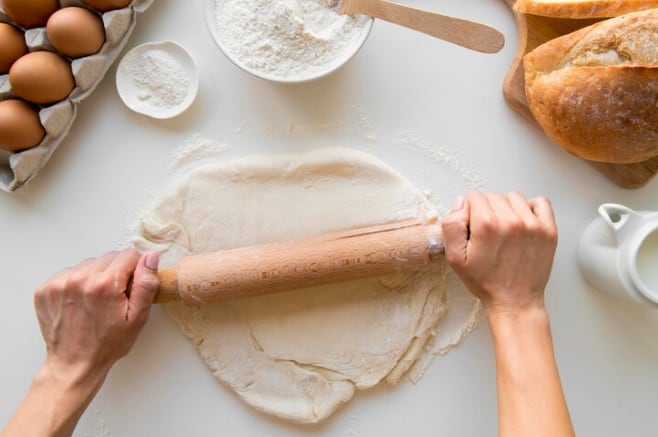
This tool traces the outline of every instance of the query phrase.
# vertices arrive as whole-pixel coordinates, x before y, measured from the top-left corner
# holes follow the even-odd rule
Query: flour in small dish
[[[283,78],[304,76],[310,73],[325,70],[334,65],[347,55],[347,50],[359,40],[369,18],[363,16],[357,17],[337,14],[339,1],[335,0],[216,0],[215,7],[216,24],[224,50],[239,63],[252,70]]]
[[[171,108],[180,105],[188,95],[191,85],[191,79],[183,66],[171,55],[163,50],[152,50],[145,53],[131,56],[126,63],[127,69],[139,91],[138,98],[153,107],[162,108]]]

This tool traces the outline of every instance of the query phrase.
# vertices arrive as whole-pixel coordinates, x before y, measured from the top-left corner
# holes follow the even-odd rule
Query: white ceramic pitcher
[[[581,271],[586,280],[597,288],[618,296],[632,297],[640,303],[658,308],[658,211],[645,211],[637,212],[622,205],[614,204],[604,204],[599,207],[599,216],[585,229],[580,242],[578,255]]]

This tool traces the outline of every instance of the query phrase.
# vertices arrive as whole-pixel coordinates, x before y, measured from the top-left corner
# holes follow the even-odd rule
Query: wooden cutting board
[[[535,122],[534,118],[529,109],[525,94],[525,86],[523,62],[523,56],[538,46],[550,40],[594,23],[599,20],[593,19],[564,19],[536,16],[517,13],[513,11],[519,34],[519,43],[514,60],[503,84],[503,94],[508,104],[517,112],[530,121]],[[587,161],[607,177],[615,183],[624,188],[639,188],[648,183],[658,171],[658,156],[646,161],[633,164],[616,164]],[[516,0],[506,0],[507,4],[511,9]]]

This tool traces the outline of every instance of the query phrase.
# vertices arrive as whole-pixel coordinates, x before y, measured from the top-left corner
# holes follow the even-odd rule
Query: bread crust
[[[526,96],[533,115],[548,137],[572,154],[593,161],[623,164],[645,161],[658,155],[658,10],[649,10],[604,21],[548,42],[526,55],[524,59]]]
[[[558,18],[570,18],[574,19],[595,18],[607,18],[619,16],[627,13],[645,10],[658,7],[658,0],[585,0],[581,1],[573,0],[572,1],[566,0],[554,2],[542,0],[517,0],[514,6],[514,10],[521,13]]]

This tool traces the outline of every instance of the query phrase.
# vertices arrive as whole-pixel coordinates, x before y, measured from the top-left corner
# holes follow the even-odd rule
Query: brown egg
[[[54,48],[63,54],[72,58],[77,58],[94,54],[100,50],[105,40],[105,34],[103,22],[99,16],[92,12],[86,9],[78,7],[68,7],[56,11],[49,19],[47,25],[47,35]]]
[[[38,145],[45,135],[45,131],[40,121],[39,114],[39,110],[34,106],[20,100],[13,100],[0,101],[0,148],[12,152],[18,151],[30,148]]]
[[[96,9],[103,12],[116,9],[123,8],[129,5],[133,0],[85,0],[86,3]]]
[[[6,74],[14,62],[28,52],[23,32],[19,29],[5,23],[0,23],[0,74]]]
[[[14,63],[9,72],[9,82],[16,95],[30,102],[38,104],[51,104],[65,99],[74,88],[75,83],[70,64],[62,57],[51,52],[43,51],[38,51],[27,54]]]
[[[20,26],[27,28],[31,28],[45,26],[49,17],[53,13],[59,8],[59,4],[57,0],[1,0],[2,5],[4,10],[9,17]]]

